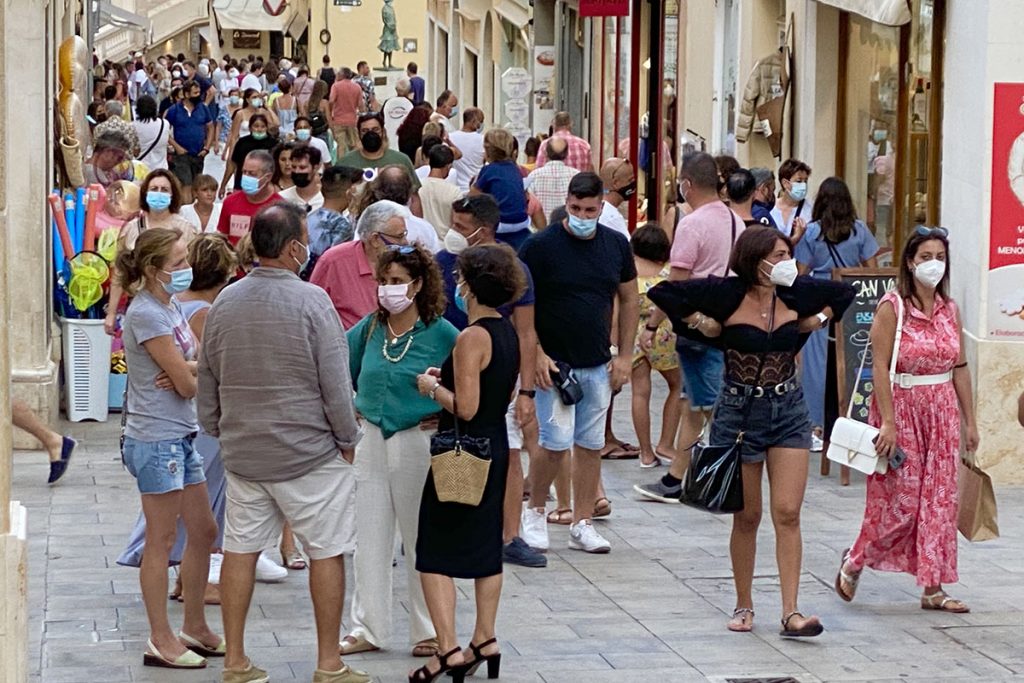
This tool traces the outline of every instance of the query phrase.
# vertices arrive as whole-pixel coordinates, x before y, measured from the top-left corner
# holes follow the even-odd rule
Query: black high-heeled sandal
[[[481,651],[488,646],[497,642],[497,638],[492,638],[479,645],[470,643],[469,647],[474,656],[474,660],[453,669],[453,671],[459,670],[465,676],[473,676],[479,667],[485,662],[487,663],[488,673],[488,679],[495,679],[499,678],[501,656],[500,652],[490,655],[484,656]]]
[[[453,677],[454,683],[463,683],[464,679],[463,665],[448,666],[447,659],[462,651],[460,647],[457,647],[442,655],[440,654],[436,655],[441,666],[439,670],[435,672],[431,672],[427,664],[421,667],[408,676],[409,683],[432,683],[446,673]]]

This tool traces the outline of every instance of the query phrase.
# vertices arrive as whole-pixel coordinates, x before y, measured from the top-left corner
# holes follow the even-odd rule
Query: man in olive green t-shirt
[[[361,144],[360,148],[349,152],[339,159],[338,164],[373,171],[372,177],[367,177],[366,180],[372,180],[378,170],[390,165],[400,165],[406,169],[412,180],[414,193],[418,192],[421,185],[414,168],[408,156],[402,153],[388,148],[388,141],[382,114],[378,113],[367,113],[361,115],[358,120],[357,129]]]

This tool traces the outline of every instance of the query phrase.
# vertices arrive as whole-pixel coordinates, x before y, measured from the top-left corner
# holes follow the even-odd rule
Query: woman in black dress
[[[429,396],[443,408],[440,430],[453,429],[456,396],[460,433],[490,439],[491,464],[482,500],[478,507],[439,501],[432,474],[428,474],[420,509],[416,567],[420,573],[426,600],[437,634],[440,655],[409,675],[409,681],[433,681],[450,669],[457,683],[486,661],[490,678],[498,678],[500,657],[495,635],[495,623],[502,583],[502,520],[509,452],[505,416],[519,371],[519,346],[515,328],[495,309],[519,298],[525,287],[525,278],[513,251],[506,246],[493,245],[470,248],[460,254],[457,264],[460,277],[456,287],[456,305],[468,314],[469,326],[459,334],[453,351],[441,370],[432,367],[418,377],[419,393]],[[475,579],[477,619],[470,645],[464,652],[458,647],[455,625],[455,578]]]

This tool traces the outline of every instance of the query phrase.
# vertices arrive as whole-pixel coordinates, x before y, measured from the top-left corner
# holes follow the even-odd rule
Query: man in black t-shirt
[[[604,420],[613,393],[628,382],[632,365],[633,342],[638,323],[637,273],[627,238],[598,222],[603,206],[604,186],[597,174],[586,172],[577,174],[570,183],[566,202],[567,218],[530,237],[519,253],[535,278],[535,326],[538,338],[536,415],[539,426],[541,453],[530,466],[531,499],[523,514],[521,535],[526,543],[538,550],[548,549],[545,509],[546,495],[562,461],[573,447],[575,459],[572,474],[574,511],[568,548],[606,554],[611,546],[590,524],[600,480],[600,453],[605,441]],[[559,371],[558,365],[570,370],[582,389],[582,398],[572,406],[564,405],[549,373]],[[615,300],[619,305],[617,332],[620,353],[612,359],[610,334]]]

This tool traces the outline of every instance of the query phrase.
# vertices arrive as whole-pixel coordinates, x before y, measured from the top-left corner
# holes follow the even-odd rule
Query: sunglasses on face
[[[940,236],[943,238],[948,238],[949,232],[947,228],[943,227],[934,227],[919,225],[915,228],[915,233],[920,236],[927,237]]]

